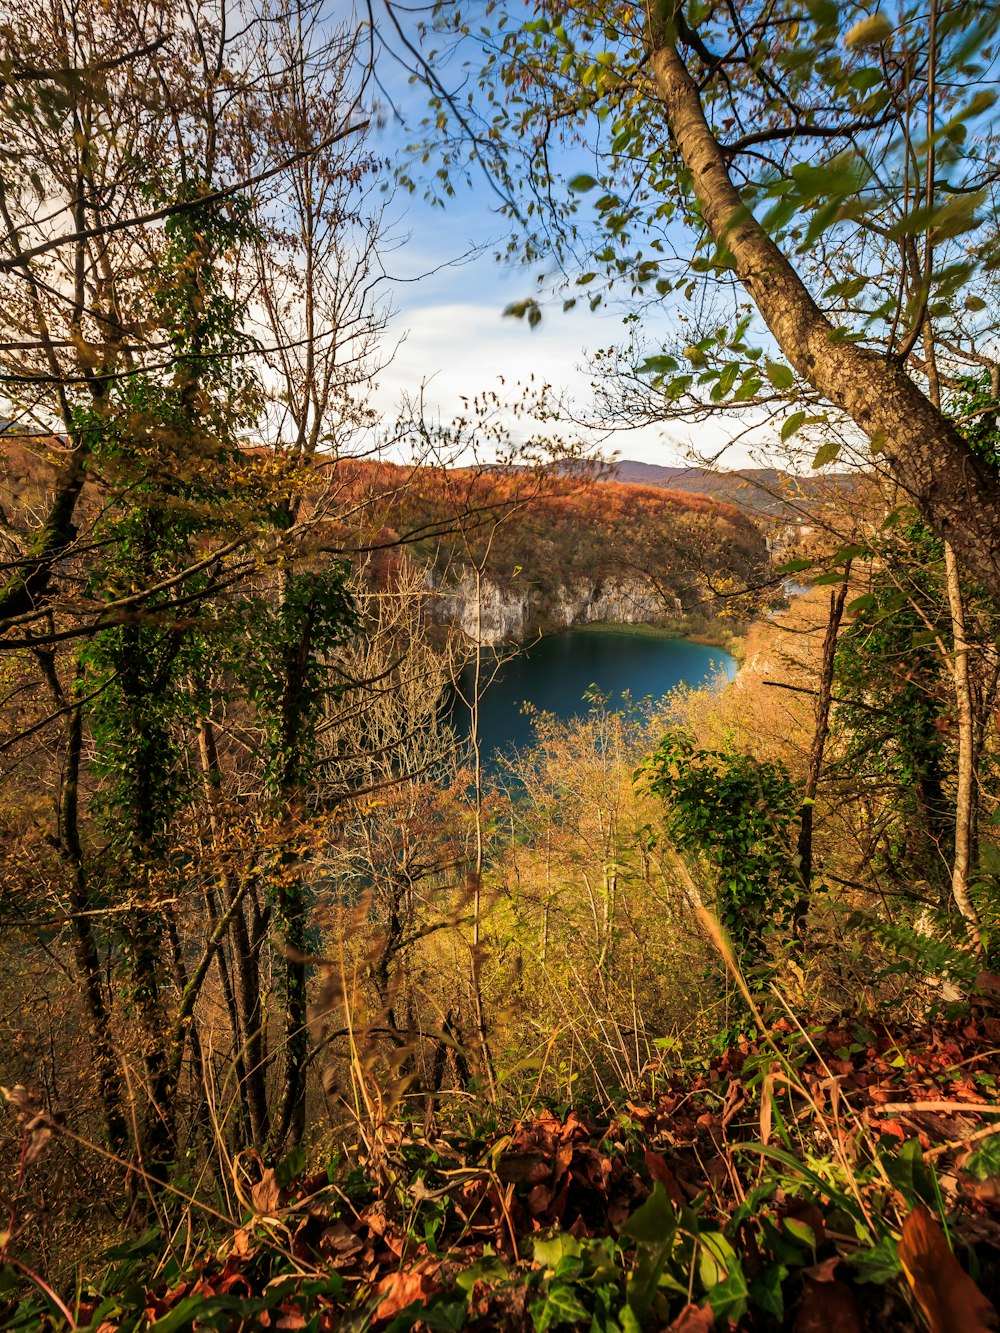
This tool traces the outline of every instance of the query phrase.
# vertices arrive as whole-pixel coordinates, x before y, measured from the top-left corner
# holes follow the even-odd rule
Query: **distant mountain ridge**
[[[703,495],[738,507],[744,512],[756,517],[766,516],[787,521],[801,521],[799,506],[833,500],[852,490],[860,481],[856,474],[844,472],[798,476],[773,468],[749,468],[730,471],[716,470],[695,466],[667,466],[632,460],[621,460],[615,465],[611,476],[613,480]]]

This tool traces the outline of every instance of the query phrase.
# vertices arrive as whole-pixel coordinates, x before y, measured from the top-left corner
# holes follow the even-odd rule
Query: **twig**
[[[893,1102],[876,1105],[871,1108],[876,1114],[888,1114],[906,1112],[948,1112],[970,1114],[1000,1115],[1000,1107],[994,1107],[984,1104],[936,1101],[926,1101],[922,1102]]]

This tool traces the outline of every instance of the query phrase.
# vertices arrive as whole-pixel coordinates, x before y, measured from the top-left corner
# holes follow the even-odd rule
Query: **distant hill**
[[[772,468],[752,468],[730,471],[718,471],[695,466],[666,466],[624,459],[616,465],[613,474],[614,480],[709,496],[715,500],[735,505],[744,512],[757,517],[766,516],[786,521],[796,521],[804,517],[800,509],[832,501],[853,490],[859,479],[856,474],[846,472],[797,476]]]

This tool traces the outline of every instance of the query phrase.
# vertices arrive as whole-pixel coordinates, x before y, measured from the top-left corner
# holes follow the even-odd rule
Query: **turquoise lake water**
[[[588,708],[583,695],[593,688],[612,697],[612,706],[620,705],[626,692],[634,702],[648,696],[659,699],[681,683],[697,686],[718,675],[730,680],[738,670],[734,658],[723,650],[680,638],[656,638],[613,631],[570,631],[543,638],[500,667],[498,675],[482,700],[480,729],[485,757],[530,743],[532,736],[531,720],[523,711],[525,703],[565,719],[584,714]],[[483,675],[486,679],[495,661],[490,650],[483,653]],[[468,718],[460,704],[456,710],[456,722],[467,734]],[[470,691],[471,667],[462,678],[465,690]]]

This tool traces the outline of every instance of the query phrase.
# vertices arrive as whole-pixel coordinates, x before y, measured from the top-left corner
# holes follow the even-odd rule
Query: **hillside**
[[[429,581],[445,602],[443,614],[459,621],[471,638],[474,622],[483,641],[501,642],[596,620],[630,623],[667,623],[682,627],[694,617],[700,627],[715,617],[718,605],[713,589],[756,583],[767,560],[766,541],[753,519],[733,505],[702,495],[626,482],[583,482],[560,475],[436,469],[405,469],[394,465],[344,464],[338,470],[342,486],[381,512],[381,520],[404,540],[409,536],[412,555],[428,569]],[[480,568],[483,612],[477,609],[473,575]]]
[[[459,623],[468,637],[491,643],[513,642],[578,624],[600,622],[659,625],[718,636],[714,623],[721,604],[712,590],[757,584],[767,559],[767,544],[754,516],[720,496],[622,480],[599,481],[547,471],[444,468],[355,460],[314,459],[305,469],[285,453],[244,448],[232,497],[273,494],[289,483],[303,495],[302,520],[314,531],[319,560],[344,555],[377,573],[395,563],[403,547],[426,574],[428,587],[434,590],[436,619]],[[5,437],[0,462],[0,509],[13,531],[30,529],[33,513],[46,508],[65,449],[59,440]],[[112,493],[129,494],[130,477],[94,467],[79,507],[81,546],[86,544]],[[481,570],[478,596],[473,573]]]
[[[666,466],[633,460],[621,460],[614,468],[616,481],[668,488],[676,493],[697,493],[734,506],[749,514],[793,522],[802,520],[802,509],[835,500],[857,484],[857,477],[850,473],[798,476],[773,468],[749,468],[731,471],[720,471],[694,466]]]

